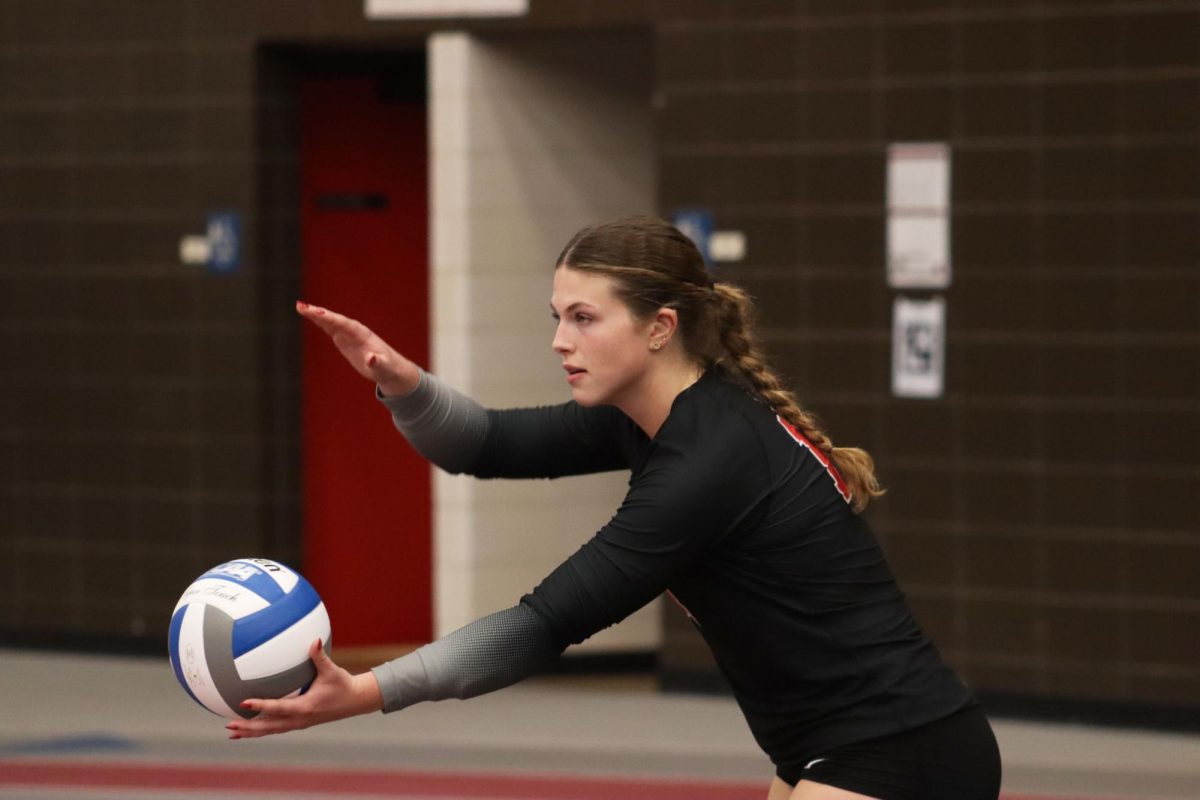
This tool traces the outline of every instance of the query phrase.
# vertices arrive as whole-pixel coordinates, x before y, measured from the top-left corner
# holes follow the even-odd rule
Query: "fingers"
[[[256,718],[252,720],[246,720],[230,722],[226,726],[230,739],[234,740],[238,739],[257,738],[285,733],[307,727],[292,720],[268,718]]]
[[[311,321],[331,336],[338,335],[346,335],[365,340],[370,334],[369,329],[354,319],[328,309],[297,301],[296,310],[303,317]]]
[[[384,341],[361,322],[324,308],[297,301],[296,306],[297,313],[320,327],[331,339],[343,356],[360,375],[377,383],[386,394],[404,394],[413,389],[419,381],[419,370],[414,364],[395,351]]]
[[[311,305],[303,301],[297,300],[295,306],[297,312],[302,316],[315,322],[320,322],[322,318],[326,316],[328,312],[324,309],[320,307]]]
[[[309,657],[313,662],[317,670],[318,674],[325,673],[336,668],[336,666],[325,650],[323,646],[322,640],[319,638],[314,641],[309,650]]]
[[[318,326],[343,350],[348,345],[359,349],[374,340],[379,344],[383,344],[367,326],[354,319],[330,310],[297,301],[296,307],[298,313]]]
[[[287,718],[292,716],[297,709],[293,708],[295,701],[291,698],[283,700],[257,699],[248,699],[241,702],[240,707],[244,709],[256,712],[258,716],[252,719],[269,716],[275,718]]]
[[[306,728],[310,725],[302,709],[297,706],[295,700],[276,700],[248,699],[239,704],[241,708],[257,712],[255,717],[248,719],[235,719],[226,724],[230,739],[255,738]]]

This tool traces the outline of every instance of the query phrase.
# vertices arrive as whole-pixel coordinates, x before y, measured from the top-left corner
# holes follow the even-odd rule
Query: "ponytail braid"
[[[741,289],[728,283],[715,283],[712,295],[716,303],[715,326],[721,348],[726,353],[726,360],[736,374],[743,378],[754,394],[831,459],[849,488],[851,505],[857,513],[862,511],[872,498],[884,494],[874,474],[874,461],[864,449],[850,447],[835,447],[814,416],[800,405],[792,393],[784,388],[778,376],[768,365],[760,343],[752,332],[755,315],[752,299]]]

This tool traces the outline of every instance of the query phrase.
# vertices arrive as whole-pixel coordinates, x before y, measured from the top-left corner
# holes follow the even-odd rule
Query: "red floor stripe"
[[[15,786],[201,790],[276,792],[291,795],[316,794],[351,796],[479,798],[483,800],[735,800],[763,800],[768,781],[749,783],[537,775],[433,773],[416,771],[291,768],[222,765],[218,766],[18,760],[0,760],[0,787]],[[1001,800],[1089,800],[1076,796],[1021,794],[1004,793]]]
[[[287,794],[373,795],[395,797],[469,797],[493,800],[674,800],[762,800],[766,784],[641,779],[490,774],[456,774],[407,771],[270,768],[216,766],[122,764],[16,760],[0,762],[0,785],[57,786],[104,788],[173,789],[276,792]]]

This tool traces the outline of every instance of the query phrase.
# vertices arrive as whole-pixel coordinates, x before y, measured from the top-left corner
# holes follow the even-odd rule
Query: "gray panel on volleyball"
[[[241,708],[240,704],[243,700],[254,698],[272,699],[284,696],[307,684],[315,678],[316,670],[310,659],[277,674],[244,681],[237,673],[232,650],[232,639],[234,619],[224,611],[210,605],[205,607],[204,618],[204,642],[206,662],[215,688],[224,701],[234,712],[247,719],[255,717],[256,712]],[[327,654],[331,644],[327,641],[322,644]]]

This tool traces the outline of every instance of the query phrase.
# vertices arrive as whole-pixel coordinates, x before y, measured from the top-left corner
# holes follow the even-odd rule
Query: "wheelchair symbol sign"
[[[225,274],[235,272],[239,269],[242,234],[242,224],[240,215],[235,212],[216,212],[208,215],[206,233],[209,246],[209,256],[206,266],[210,271]]]

